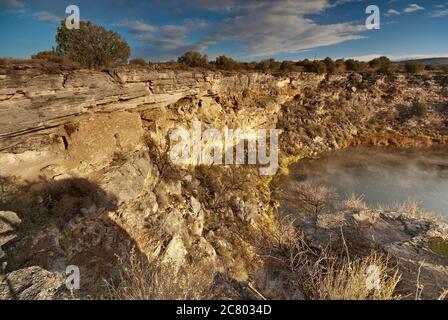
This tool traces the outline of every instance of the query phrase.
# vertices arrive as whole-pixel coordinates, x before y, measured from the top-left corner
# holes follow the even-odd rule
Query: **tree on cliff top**
[[[108,30],[101,26],[98,26],[88,21],[80,21],[80,28],[71,30],[67,28],[64,21],[61,21],[61,25],[58,29],[56,36],[56,42],[57,44],[56,51],[88,68],[105,67],[115,64],[126,63],[130,55],[131,51],[127,43],[118,33]]]

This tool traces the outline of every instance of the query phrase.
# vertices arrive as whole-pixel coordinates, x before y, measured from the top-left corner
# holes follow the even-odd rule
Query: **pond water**
[[[341,197],[348,197],[352,194],[363,196],[366,203],[372,206],[382,205],[392,207],[407,201],[415,201],[420,207],[432,212],[448,221],[448,147],[420,149],[370,148],[353,148],[324,154],[318,159],[306,159],[290,167],[290,173],[284,186],[284,190],[287,190],[287,184],[295,181],[310,181],[332,187],[338,192]]]

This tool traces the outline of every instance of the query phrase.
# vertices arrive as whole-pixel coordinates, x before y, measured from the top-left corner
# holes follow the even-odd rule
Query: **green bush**
[[[50,50],[52,51],[41,51],[31,56],[32,59],[38,59],[50,62],[58,62],[56,63],[62,62],[64,58],[62,54],[54,50]]]
[[[260,61],[256,66],[256,69],[259,70],[266,72],[271,71],[276,71],[280,69],[280,63],[271,58],[272,59],[268,59]]]
[[[326,67],[326,71],[329,73],[336,73],[338,70],[336,63],[330,58],[328,57],[324,59],[323,62],[324,63]]]
[[[310,72],[319,74],[323,74],[327,72],[327,65],[322,61],[314,60],[316,61],[310,62],[310,61],[306,59],[301,62],[301,64],[306,72]]]
[[[367,64],[361,61],[356,60],[352,59],[350,59],[346,61],[345,64],[347,70],[357,72],[361,72],[365,70],[367,65]]]
[[[206,55],[202,55],[201,53],[193,51],[190,51],[185,53],[180,57],[178,59],[178,63],[180,63],[190,67],[202,67],[204,68],[208,66],[207,57]]]
[[[414,115],[421,118],[426,116],[428,112],[428,108],[426,104],[424,102],[416,101],[413,104],[413,115]]]
[[[231,58],[222,55],[216,58],[214,63],[215,65],[218,69],[227,70],[237,70],[242,68],[241,64],[237,61]]]
[[[410,61],[412,62],[407,62],[405,65],[405,71],[408,73],[413,73],[413,74],[422,72],[424,69],[424,65],[420,63],[415,61]]]
[[[127,43],[121,37],[118,33],[108,30],[101,26],[96,25],[89,21],[80,21],[80,28],[71,30],[66,28],[64,20],[61,24],[57,31],[56,40],[57,46],[56,51],[74,61],[79,63],[83,66],[90,68],[103,67],[107,67],[116,64],[126,64],[131,52]]]
[[[373,68],[380,68],[392,64],[392,61],[388,58],[386,56],[382,56],[378,58],[376,58],[374,59],[369,62],[369,66]]]
[[[296,66],[294,62],[290,61],[283,61],[280,65],[280,71],[285,72],[292,72],[296,70]]]

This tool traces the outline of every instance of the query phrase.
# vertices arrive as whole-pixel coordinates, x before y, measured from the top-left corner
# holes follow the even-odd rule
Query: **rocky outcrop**
[[[431,239],[438,237],[448,240],[448,225],[444,223],[431,218],[413,217],[409,213],[359,209],[348,209],[339,212],[319,215],[315,224],[309,222],[303,228],[308,243],[312,246],[323,248],[330,245],[336,248],[341,246],[344,242],[348,245],[348,250],[354,256],[367,254],[373,250],[383,253],[394,261],[400,271],[402,278],[397,290],[397,294],[402,294],[404,299],[414,298],[405,295],[411,292],[415,292],[417,285],[421,286],[420,299],[436,299],[448,285],[448,258],[432,250],[430,243]]]
[[[65,285],[65,279],[61,274],[53,273],[36,266],[33,266],[12,272],[0,279],[0,300],[57,300],[68,299],[70,295]]]
[[[411,145],[416,141],[425,141],[429,144],[446,142],[447,121],[446,107],[448,94],[444,78],[367,75],[317,75],[304,73],[279,76],[257,73],[224,74],[219,72],[152,70],[143,68],[123,67],[103,72],[87,70],[65,71],[55,74],[48,74],[27,65],[0,68],[0,121],[0,175],[1,181],[0,210],[14,210],[22,220],[16,239],[4,246],[8,259],[7,273],[11,280],[22,279],[19,272],[40,266],[52,274],[62,272],[67,264],[80,265],[82,286],[88,294],[94,294],[101,281],[116,272],[115,255],[124,256],[135,246],[150,259],[159,259],[177,267],[186,262],[226,273],[238,281],[246,281],[256,268],[258,261],[250,243],[249,231],[258,221],[272,217],[274,204],[269,187],[270,179],[261,177],[250,168],[242,166],[213,167],[172,165],[168,157],[170,131],[177,127],[191,128],[193,121],[200,121],[204,128],[277,128],[283,131],[280,139],[281,165],[286,166],[293,161],[325,151],[359,143]],[[425,100],[429,107],[428,117],[420,119],[407,114],[415,99]],[[272,288],[272,279],[266,278],[266,288]],[[370,221],[362,215],[356,218],[362,223]],[[322,216],[318,223],[332,225]],[[44,272],[50,283],[53,276]],[[397,222],[389,228],[400,227]],[[30,297],[28,293],[16,297]]]

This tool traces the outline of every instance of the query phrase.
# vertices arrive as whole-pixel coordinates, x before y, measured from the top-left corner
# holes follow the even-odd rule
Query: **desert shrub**
[[[192,300],[207,299],[211,294],[210,289],[212,285],[213,275],[210,270],[195,268],[192,266],[185,266],[177,271],[173,266],[157,261],[149,261],[143,256],[132,251],[127,259],[118,258],[120,268],[118,277],[114,280],[106,281],[106,292],[101,298],[113,300]]]
[[[32,62],[36,62],[38,66],[42,68],[46,72],[52,74],[57,74],[64,70],[73,70],[81,68],[81,65],[78,63],[73,61],[55,50],[51,50],[49,51],[42,51],[32,55]]]
[[[145,60],[143,59],[131,59],[129,62],[129,64],[133,65],[146,66],[147,64]]]
[[[334,62],[337,72],[340,72],[345,71],[346,67],[345,68],[345,63],[344,59],[338,59]]]
[[[415,61],[410,61],[412,62],[407,62],[404,67],[406,72],[409,73],[413,73],[413,74],[422,72],[424,69],[424,65],[420,63]]]
[[[278,70],[280,67],[280,63],[271,58],[271,59],[262,60],[256,64],[256,69],[259,70],[266,72],[270,72]]]
[[[294,62],[290,61],[282,61],[282,63],[280,65],[280,71],[285,72],[292,72],[296,70],[296,66]]]
[[[311,68],[312,70],[312,72],[319,74],[323,74],[327,72],[327,67],[325,63],[321,61],[314,61]]]
[[[424,65],[424,70],[429,71],[433,71],[438,69],[436,66],[428,64]]]
[[[377,72],[384,73],[391,73],[397,70],[395,69],[394,65],[390,59],[384,56],[381,56],[381,57],[373,59],[368,63],[370,67],[376,69]]]
[[[367,65],[367,64],[361,61],[356,60],[352,59],[350,59],[346,61],[345,64],[347,70],[357,72],[361,72],[365,70]]]
[[[251,62],[241,62],[241,65],[243,69],[248,70],[255,70],[257,66],[257,63],[253,61]]]
[[[390,59],[385,56],[380,56],[382,57],[376,58],[372,60],[368,63],[370,67],[375,68],[380,68],[384,66],[390,65],[392,63]]]
[[[324,59],[323,62],[324,63],[326,67],[326,71],[329,73],[334,73],[338,71],[336,64],[331,58],[328,57]]]
[[[292,189],[288,198],[290,200],[297,206],[298,214],[306,216],[316,216],[319,214],[329,212],[338,199],[337,193],[331,188],[311,182],[300,182],[295,184]]]
[[[241,66],[239,62],[229,57],[227,57],[223,55],[221,55],[215,59],[214,65],[219,69],[226,70],[236,70],[241,69],[242,66]]]
[[[68,30],[63,20],[57,32],[56,39],[57,46],[56,51],[72,60],[77,62],[86,67],[92,68],[99,67],[107,67],[116,64],[122,64],[127,63],[131,51],[127,43],[118,33],[108,30],[101,26],[96,25],[89,21],[80,21],[80,29]]]
[[[327,72],[327,67],[325,63],[321,61],[316,60],[311,62],[307,60],[303,60],[301,64],[306,72],[310,72],[319,74],[323,74]]]
[[[41,51],[31,56],[33,57],[30,58],[34,59],[38,59],[50,62],[62,62],[64,58],[63,55],[55,50],[50,50],[52,51]]]
[[[304,67],[311,62],[310,61],[309,59],[303,59],[305,60],[298,61],[296,62],[296,66]]]
[[[190,67],[200,67],[204,68],[208,66],[207,57],[206,55],[202,55],[201,53],[193,51],[190,51],[185,53],[180,57],[178,59],[178,63],[180,63]]]
[[[418,101],[414,101],[413,103],[412,110],[412,114],[417,117],[421,118],[426,116],[428,112],[428,108],[426,104],[424,102]]]

